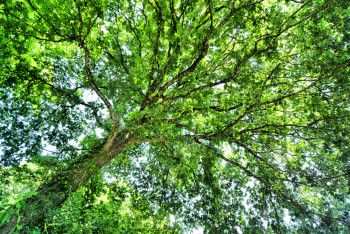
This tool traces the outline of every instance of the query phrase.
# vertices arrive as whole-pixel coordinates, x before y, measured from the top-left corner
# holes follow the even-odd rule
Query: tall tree
[[[126,181],[158,212],[168,212],[183,220],[184,224],[192,227],[203,226],[207,232],[264,231],[283,233],[292,230],[344,231],[349,224],[350,151],[349,147],[350,35],[350,3],[344,0],[253,0],[231,1],[191,0],[133,0],[9,0],[1,2],[0,28],[1,146],[1,165],[21,171],[20,162],[29,162],[46,166],[51,169],[46,181],[40,184],[36,194],[26,199],[22,205],[13,208],[0,229],[0,233],[10,233],[30,224],[42,226],[48,211],[56,209],[75,191],[101,170]],[[103,129],[103,138],[96,136],[95,129]],[[47,153],[46,145],[54,146],[55,152]],[[78,148],[72,143],[83,136]]]

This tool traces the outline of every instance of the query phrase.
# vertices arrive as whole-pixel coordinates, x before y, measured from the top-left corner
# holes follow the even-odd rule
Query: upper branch
[[[85,55],[85,65],[84,63],[85,70],[87,74],[89,83],[95,92],[101,99],[104,103],[108,109],[114,126],[118,129],[119,127],[119,123],[114,113],[113,108],[111,104],[95,83],[93,79],[90,67],[90,54],[89,50],[86,45],[82,42],[80,42],[80,46],[84,49]]]

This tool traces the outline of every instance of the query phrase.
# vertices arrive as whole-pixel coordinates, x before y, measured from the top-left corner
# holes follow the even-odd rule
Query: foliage
[[[47,191],[59,194],[61,200],[51,207],[53,213],[44,217],[38,216],[34,226],[52,232],[114,232],[122,227],[129,232],[152,232],[169,229],[183,231],[203,227],[207,233],[287,233],[313,232],[322,233],[347,232],[350,221],[350,150],[349,146],[350,98],[350,2],[343,0],[311,0],[305,1],[283,0],[242,0],[238,1],[182,0],[159,1],[155,0],[68,0],[12,0],[0,3],[0,101],[1,167],[14,178],[18,173],[18,180],[23,186],[37,189],[40,193],[32,197],[30,201],[56,200]],[[41,172],[21,166],[25,161],[40,168]],[[118,182],[108,183],[102,174],[112,177]],[[181,223],[167,223],[171,214]],[[39,184],[35,176],[43,179]]]
[[[102,176],[98,179],[94,177],[89,183],[67,200],[61,209],[56,211],[52,214],[52,218],[46,221],[54,226],[48,230],[52,233],[156,233],[176,233],[174,228],[170,226],[170,221],[165,217],[150,214],[147,210],[141,210],[131,204],[131,198],[130,189],[127,189],[125,184],[115,182],[107,184],[102,181]]]
[[[169,220],[165,217],[151,214],[145,206],[141,209],[137,206],[133,205],[130,199],[136,196],[131,194],[131,190],[124,181],[107,183],[102,179],[102,174],[98,174],[69,198],[59,210],[52,211],[48,216],[41,230],[37,227],[25,227],[26,231],[30,233],[127,233],[177,233],[180,227],[171,226]],[[4,223],[5,219],[10,217],[11,212],[15,211],[10,209],[13,204],[20,208],[21,204],[20,201],[29,196],[35,195],[32,191],[37,186],[29,186],[27,181],[18,182],[14,177],[8,177],[5,184],[1,184],[3,189],[1,196],[1,208],[0,216]],[[38,172],[37,167],[32,173]],[[140,200],[140,197],[135,198]],[[33,165],[28,166],[33,167]]]

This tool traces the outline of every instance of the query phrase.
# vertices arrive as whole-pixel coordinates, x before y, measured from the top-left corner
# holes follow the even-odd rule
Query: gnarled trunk
[[[0,227],[0,233],[3,234],[12,233],[16,231],[20,233],[24,232],[25,226],[31,223],[31,224],[36,225],[45,219],[45,214],[49,211],[58,208],[67,198],[72,192],[74,192],[98,171],[102,167],[107,164],[115,157],[135,141],[135,137],[126,131],[122,131],[118,133],[118,129],[114,129],[109,136],[104,144],[101,148],[101,152],[87,156],[73,165],[65,171],[55,176],[52,180],[45,184],[37,190],[38,194],[25,200],[25,204],[20,209],[19,213],[20,217],[20,221],[18,223],[18,215],[14,212],[8,221]],[[19,223],[24,229],[20,230],[16,230]]]

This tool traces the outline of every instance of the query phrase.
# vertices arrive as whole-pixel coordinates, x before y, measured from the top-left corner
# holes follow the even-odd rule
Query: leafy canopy
[[[23,171],[20,162],[30,162],[54,171],[63,171],[86,153],[99,148],[104,141],[95,131],[103,129],[102,138],[106,137],[114,127],[136,136],[136,142],[103,168],[103,172],[128,184],[129,188],[139,194],[152,212],[159,214],[173,214],[188,228],[202,226],[209,232],[272,232],[305,231],[332,232],[348,230],[350,214],[349,197],[350,174],[349,123],[350,118],[349,97],[350,84],[349,75],[350,10],[348,1],[342,0],[275,1],[271,0],[214,1],[208,0],[133,1],[129,0],[44,0],[13,0],[0,3],[0,30],[0,78],[1,100],[0,104],[1,166]],[[47,144],[55,149],[48,152]],[[80,146],[74,145],[80,138]]]

